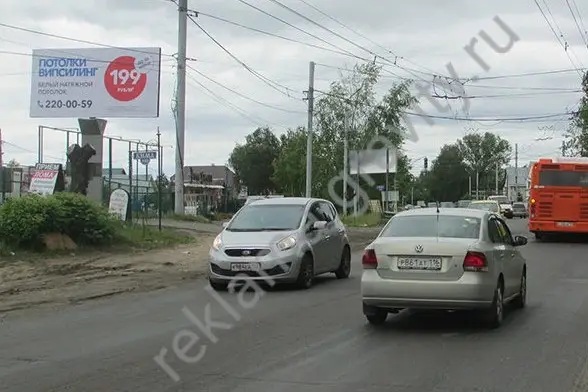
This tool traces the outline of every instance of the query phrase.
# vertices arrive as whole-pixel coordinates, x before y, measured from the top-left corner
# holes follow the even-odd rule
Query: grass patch
[[[351,227],[375,227],[381,225],[382,221],[382,218],[380,214],[369,213],[364,215],[356,216],[350,215],[342,217],[342,220],[345,225]]]
[[[171,219],[181,221],[191,222],[204,223],[211,223],[211,220],[203,216],[186,214],[185,215],[177,214],[171,214],[168,219]]]
[[[172,229],[162,228],[161,232],[156,228],[148,226],[140,226],[136,225],[132,226],[125,225],[118,229],[117,233],[119,240],[115,246],[117,248],[129,247],[134,249],[143,250],[150,250],[160,248],[171,247],[177,245],[190,243],[194,241],[196,237]]]

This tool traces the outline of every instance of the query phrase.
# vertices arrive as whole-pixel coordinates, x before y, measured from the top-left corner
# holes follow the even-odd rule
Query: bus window
[[[588,187],[588,173],[583,172],[571,171],[563,171],[548,170],[544,171],[539,171],[539,185],[546,186],[578,187]]]

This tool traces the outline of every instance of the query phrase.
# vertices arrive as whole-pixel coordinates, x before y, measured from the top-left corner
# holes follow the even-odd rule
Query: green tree
[[[437,158],[433,161],[431,169],[427,176],[426,182],[429,194],[433,201],[457,201],[468,193],[469,178],[468,167],[464,161],[460,148],[455,144],[449,144],[443,146]]]
[[[578,109],[573,112],[571,122],[564,135],[565,139],[564,146],[566,151],[565,155],[572,156],[580,156],[584,157],[588,156],[588,70],[583,78],[581,85],[584,94],[579,102]]]
[[[304,196],[305,192],[306,175],[306,154],[307,132],[302,126],[294,130],[290,130],[285,134],[280,137],[281,148],[279,156],[273,161],[274,171],[272,180],[276,185],[279,192],[288,196]]]
[[[253,195],[260,194],[268,194],[276,191],[276,186],[272,179],[274,174],[274,168],[273,163],[280,153],[280,141],[269,127],[257,128],[254,132],[247,136],[245,144],[241,145],[237,144],[230,155],[229,160],[229,164],[234,170],[241,184],[247,187],[249,194]]]
[[[497,167],[499,168],[499,188],[504,184],[505,178],[504,171],[501,169],[510,162],[512,150],[510,143],[506,140],[495,134],[488,132],[482,134],[475,130],[471,130],[462,139],[457,141],[456,145],[460,152],[464,162],[467,168],[468,174],[475,182],[476,172],[478,175],[480,189],[494,189],[495,185],[495,179]]]
[[[409,85],[405,83],[393,85],[381,100],[377,99],[376,88],[381,68],[372,62],[355,66],[348,76],[332,83],[328,91],[318,93],[315,109],[315,120],[316,130],[313,146],[313,195],[329,197],[327,185],[330,179],[339,175],[343,168],[343,147],[346,128],[349,150],[362,150],[367,148],[376,135],[387,138],[398,150],[397,174],[390,176],[389,183],[396,184],[401,194],[409,194],[412,180],[409,161],[401,149],[403,141],[401,134],[405,131],[401,112],[417,102],[408,89]],[[364,181],[360,179],[360,186],[367,191],[371,198],[380,198],[379,192],[374,189],[368,189]],[[380,185],[385,184],[385,174],[369,175]],[[376,149],[384,147],[382,143],[371,147]],[[342,182],[338,187],[338,193],[342,194]]]

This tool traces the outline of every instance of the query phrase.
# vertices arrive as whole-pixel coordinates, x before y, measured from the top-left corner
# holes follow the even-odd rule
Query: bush
[[[43,244],[43,235],[50,233],[60,233],[68,235],[77,245],[104,245],[112,242],[116,236],[118,222],[109,213],[107,209],[79,194],[63,192],[48,196],[30,195],[9,199],[0,208],[0,235],[4,243],[10,246],[25,248],[41,248]]]
[[[220,212],[216,212],[218,213],[215,213],[212,219],[212,220],[217,221],[226,221],[231,219],[233,215],[232,213]]]

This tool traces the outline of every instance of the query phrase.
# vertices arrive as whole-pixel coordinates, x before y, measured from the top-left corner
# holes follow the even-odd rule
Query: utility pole
[[[343,215],[346,216],[347,214],[347,195],[348,173],[348,121],[347,106],[345,106],[344,117],[344,164],[343,166],[344,170],[343,177],[343,188],[342,192],[343,206]]]
[[[6,179],[4,178],[6,174],[6,172],[4,168],[3,153],[3,143],[2,132],[0,128],[0,185],[2,188],[2,195],[1,199],[0,204],[3,204],[6,198],[6,191],[5,187]]]
[[[518,193],[519,188],[518,179],[518,143],[515,143],[515,200],[518,199]]]
[[[308,114],[307,137],[306,166],[306,196],[307,198],[311,197],[312,183],[312,165],[313,121],[314,90],[314,83],[315,63],[311,61],[309,64],[309,89],[307,94],[308,106]]]
[[[566,150],[565,141],[562,141],[561,150],[562,157],[565,157],[566,155]]]
[[[471,199],[473,197],[472,192],[472,178],[471,174],[468,178],[469,182],[468,180],[468,187],[469,191],[468,194]]]
[[[185,99],[186,77],[186,62],[187,40],[187,16],[188,0],[179,0],[178,5],[178,12],[179,16],[178,23],[178,42],[177,65],[176,107],[176,145],[175,168],[175,192],[174,209],[176,214],[184,214],[184,182],[183,169],[184,165],[185,121]]]
[[[496,164],[495,173],[495,194],[498,195],[499,193],[499,163],[497,160]]]
[[[476,200],[479,200],[479,172],[476,170]]]

